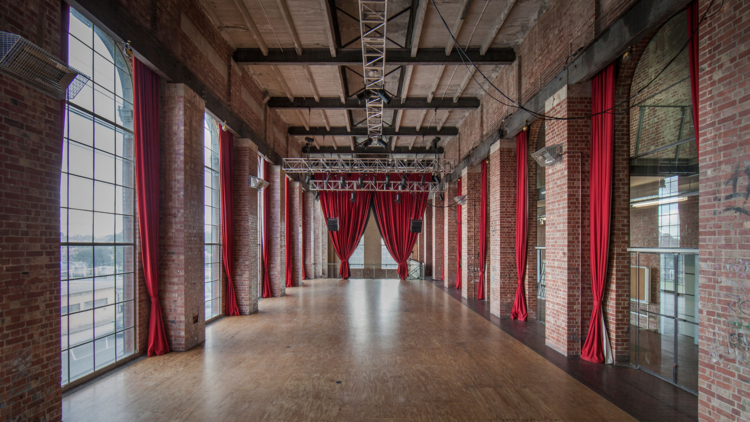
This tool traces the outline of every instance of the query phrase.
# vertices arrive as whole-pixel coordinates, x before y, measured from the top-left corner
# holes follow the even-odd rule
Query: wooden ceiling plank
[[[289,10],[286,0],[277,0],[277,3],[281,12],[282,17],[293,39],[294,44],[297,55],[302,55],[302,48],[301,43]]]
[[[456,93],[453,98],[453,102],[458,102],[459,99],[472,79],[473,76],[476,71],[476,67],[471,67],[467,73],[461,83]]]
[[[425,19],[427,5],[431,0],[420,0],[420,2],[415,19],[414,31],[412,39],[411,52],[411,56],[414,57],[417,55],[418,48]]]
[[[278,81],[282,87],[289,101],[294,101],[294,97],[289,86],[277,66],[271,66],[273,74],[275,74]]]
[[[329,4],[329,0],[319,0],[321,5],[321,9],[325,23],[325,27],[328,39],[329,46],[331,53],[332,57],[336,57],[337,49],[335,38],[335,31],[332,19],[331,13],[331,9]]]
[[[312,74],[309,66],[304,66],[304,69],[309,82],[312,88],[314,98],[316,102],[320,102],[320,97],[318,89]]]
[[[430,91],[427,97],[427,103],[431,103],[435,93],[438,87],[444,71],[446,67],[445,65],[441,65],[443,66],[439,66],[435,75],[435,80],[434,78],[433,83],[430,89]]]
[[[413,72],[413,65],[409,65],[406,67],[406,71],[403,83],[403,87],[402,91],[401,100],[402,104],[406,102],[407,97],[411,79]]]
[[[466,15],[471,4],[471,0],[462,0],[462,3],[460,7],[460,13],[456,15],[456,19],[452,27],[451,32],[457,41],[458,40],[459,34],[463,24],[464,24]],[[454,40],[449,36],[445,50],[446,56],[450,54],[454,46]]]
[[[417,130],[420,130],[424,121],[425,115],[426,117],[427,109],[423,110],[419,119],[419,121],[416,127]]]
[[[234,0],[234,3],[238,9],[248,29],[252,34],[258,44],[259,48],[265,57],[268,55],[268,48],[264,40],[252,18],[243,0]]]
[[[498,14],[494,23],[492,27],[488,33],[480,48],[480,55],[485,55],[496,36],[505,22],[511,10],[515,4],[517,0],[506,0],[506,5],[502,12]]]

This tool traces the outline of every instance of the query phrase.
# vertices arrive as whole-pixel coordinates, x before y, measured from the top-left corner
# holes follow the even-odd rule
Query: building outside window
[[[135,322],[134,167],[132,84],[130,64],[114,40],[71,7],[69,31],[69,64],[92,78],[76,97],[66,101],[60,195],[61,285],[61,384],[65,385],[134,353]]]
[[[219,163],[219,129],[217,121],[206,113],[204,121],[204,245],[205,315],[206,321],[221,314],[221,217]]]

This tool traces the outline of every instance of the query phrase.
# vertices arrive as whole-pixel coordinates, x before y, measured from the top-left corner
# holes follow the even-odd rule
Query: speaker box
[[[411,220],[410,232],[414,233],[421,233],[422,229],[422,220]]]
[[[336,232],[339,231],[339,219],[337,218],[328,218],[327,221],[328,231],[332,231]]]

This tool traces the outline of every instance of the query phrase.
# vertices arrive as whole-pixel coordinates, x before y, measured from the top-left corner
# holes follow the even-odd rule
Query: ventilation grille
[[[64,63],[45,50],[18,35],[0,31],[0,72],[57,99],[66,99],[66,92],[69,99],[74,98],[90,79]]]
[[[562,160],[562,145],[558,144],[545,147],[536,152],[532,153],[532,156],[537,162],[541,167],[549,167],[558,163]]]

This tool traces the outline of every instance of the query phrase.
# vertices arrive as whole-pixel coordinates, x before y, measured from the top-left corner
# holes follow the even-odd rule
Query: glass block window
[[[220,199],[219,154],[219,132],[218,123],[206,113],[204,120],[204,231],[204,251],[205,256],[204,265],[205,291],[205,319],[208,320],[221,314],[221,232]]]
[[[134,354],[135,327],[134,173],[132,83],[130,66],[120,48],[110,37],[71,7],[69,33],[69,64],[92,78],[76,97],[67,101],[63,145],[60,197],[61,283],[61,336],[62,386]]]

